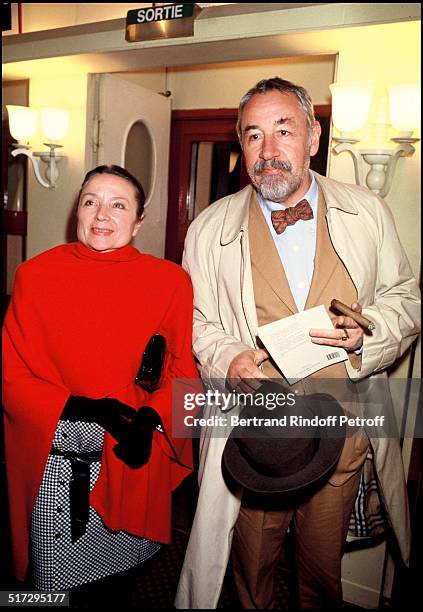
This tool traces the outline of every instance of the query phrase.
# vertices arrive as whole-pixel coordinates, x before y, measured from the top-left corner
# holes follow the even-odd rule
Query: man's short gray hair
[[[295,95],[299,103],[300,108],[306,117],[310,136],[314,126],[315,120],[313,104],[309,94],[303,87],[296,85],[290,82],[277,77],[267,79],[261,80],[244,95],[240,102],[238,112],[238,118],[236,128],[239,140],[242,141],[241,124],[244,107],[254,95],[266,93],[270,91],[278,91],[283,94],[291,93]]]

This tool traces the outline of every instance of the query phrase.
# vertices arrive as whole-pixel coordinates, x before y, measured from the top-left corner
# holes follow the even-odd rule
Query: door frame
[[[166,229],[166,235],[165,258],[181,264],[185,237],[190,224],[187,203],[190,186],[191,154],[193,143],[201,141],[217,142],[237,140],[236,125],[238,114],[238,109],[212,109],[172,110],[169,169],[168,194],[168,205]],[[324,131],[319,151],[313,159],[322,157],[326,165],[328,155],[329,133],[330,126],[331,104],[314,106],[316,119],[324,121],[327,127]],[[250,182],[243,161],[241,167],[241,183],[246,185]]]
[[[172,112],[171,127],[168,199],[165,258],[181,263],[184,241],[189,225],[187,206],[187,197],[190,186],[190,176],[192,144],[199,141],[219,142],[237,139],[235,128],[237,117],[237,109],[198,109],[194,110],[176,110]]]

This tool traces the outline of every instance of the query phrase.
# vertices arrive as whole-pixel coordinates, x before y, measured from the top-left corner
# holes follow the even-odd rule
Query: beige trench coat
[[[313,173],[326,199],[328,228],[335,249],[355,284],[364,314],[377,325],[372,336],[364,336],[361,370],[355,370],[347,360],[346,365],[349,377],[355,381],[369,376],[369,381],[386,376],[385,370],[406,350],[418,335],[420,311],[419,289],[397,235],[391,212],[385,202],[368,190],[355,186],[343,184]],[[252,187],[248,186],[233,196],[228,196],[210,206],[191,224],[186,238],[183,265],[191,276],[194,288],[194,315],[193,350],[201,365],[201,378],[216,387],[216,380],[225,378],[231,360],[241,352],[256,347],[257,321],[252,282],[248,236],[248,211]],[[233,493],[226,486],[221,473],[221,458],[226,439],[209,437],[211,432],[204,430],[200,445],[199,498],[175,603],[177,608],[207,609],[216,608],[230,552],[233,530],[239,512],[241,492]],[[377,473],[384,502],[405,563],[409,557],[409,518],[404,475],[398,439],[371,438]],[[209,414],[216,414],[220,408],[211,406]]]

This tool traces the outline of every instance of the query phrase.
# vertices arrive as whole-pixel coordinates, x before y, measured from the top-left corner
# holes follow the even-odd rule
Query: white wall
[[[169,70],[168,87],[172,93],[172,103],[173,109],[218,108],[237,108],[240,100],[247,90],[262,79],[277,76],[304,86],[309,92],[315,104],[326,104],[330,102],[330,93],[327,85],[333,82],[335,63],[335,57],[330,55],[289,58],[279,58],[256,61],[233,62],[218,64],[212,64],[179,68],[173,68]]]
[[[138,85],[156,92],[163,92],[167,89],[166,82],[166,69],[161,69],[141,70],[138,72],[134,72],[114,73],[118,76]]]
[[[28,202],[28,223],[27,256],[29,258],[44,250],[65,242],[69,218],[72,212],[74,202],[85,173],[85,147],[87,87],[87,75],[69,75],[60,77],[32,79],[30,85],[30,106],[36,107],[47,106],[57,106],[70,110],[70,124],[69,131],[62,144],[66,156],[59,166],[60,173],[57,188],[53,190],[48,190],[37,183],[31,169],[29,173]],[[33,150],[43,150],[43,138],[39,132],[33,140]]]
[[[230,62],[215,64],[205,64],[172,68],[166,70],[154,70],[126,73],[117,73],[118,76],[155,91],[171,90],[172,110],[180,110],[214,108],[237,108],[241,97],[251,87],[261,79],[276,76],[290,80],[306,87],[316,105],[330,103],[329,84],[333,82],[335,70],[335,55],[315,55],[317,56],[281,58],[251,61]]]

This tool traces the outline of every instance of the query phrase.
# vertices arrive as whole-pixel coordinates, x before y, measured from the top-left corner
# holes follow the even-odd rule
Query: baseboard
[[[342,579],[343,597],[343,601],[368,609],[378,609],[380,594],[378,590],[372,589],[363,585],[358,584]]]

